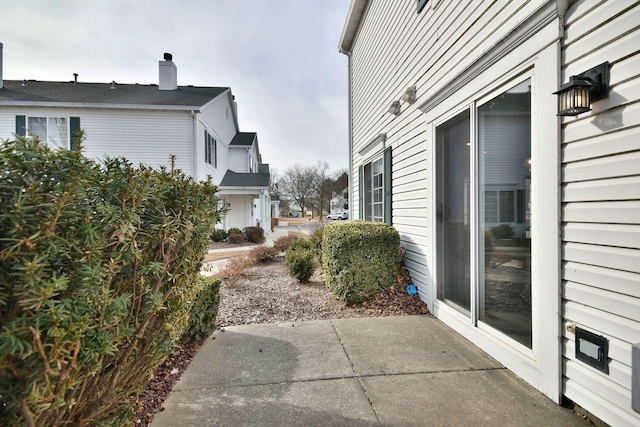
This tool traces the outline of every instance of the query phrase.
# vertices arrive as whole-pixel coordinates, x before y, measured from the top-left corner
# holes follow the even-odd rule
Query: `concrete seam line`
[[[337,337],[347,358],[353,372],[372,410],[375,416],[378,423],[381,424],[380,418],[367,391],[362,382],[360,376],[356,371],[354,367],[353,361],[352,361],[336,328],[333,319],[330,319],[330,322]]]

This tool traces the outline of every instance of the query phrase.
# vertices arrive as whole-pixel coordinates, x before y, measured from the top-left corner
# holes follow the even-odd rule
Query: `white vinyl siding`
[[[229,144],[237,132],[236,124],[234,120],[233,107],[230,103],[228,93],[225,92],[207,105],[198,115],[197,136],[198,134],[198,151],[197,156],[198,174],[201,179],[205,179],[209,174],[213,179],[213,183],[220,183],[229,167]],[[205,129],[216,139],[217,157],[217,168],[212,164],[206,163],[205,159],[204,140],[204,133]]]
[[[486,102],[528,75],[531,79],[533,90],[531,127],[521,130],[532,137],[531,157],[540,161],[531,172],[536,186],[533,206],[540,210],[532,214],[541,226],[535,231],[539,245],[534,248],[536,289],[533,297],[536,322],[533,349],[525,355],[489,337],[484,330],[471,330],[471,326],[453,315],[435,313],[472,341],[555,401],[560,400],[559,379],[560,344],[557,333],[560,304],[559,291],[559,212],[557,119],[553,110],[556,98],[551,94],[557,89],[559,50],[559,23],[555,1],[539,0],[524,2],[429,2],[420,13],[416,13],[416,3],[372,0],[367,3],[352,45],[341,45],[350,49],[351,165],[352,217],[358,217],[360,201],[364,199],[360,185],[360,167],[375,160],[383,148],[393,149],[392,200],[392,221],[401,238],[401,243],[407,250],[403,259],[422,298],[434,313],[435,229],[434,180],[436,175],[433,147],[436,126],[466,109],[476,111],[470,104]],[[512,191],[515,198],[526,189],[515,185],[523,180],[519,176],[511,187],[491,189],[498,191]],[[417,88],[417,100],[413,104],[400,99],[410,86]],[[396,116],[388,112],[391,103],[400,100],[401,113]],[[523,177],[526,170],[522,162],[507,165]],[[375,143],[379,134],[387,135],[384,143]],[[518,213],[515,205],[513,216],[518,226]]]
[[[226,218],[226,229],[234,228],[243,229],[250,223],[250,204],[253,199],[253,196],[243,195],[229,195],[224,197],[230,202],[229,213]]]
[[[640,415],[631,408],[631,346],[640,342],[640,129],[640,77],[638,73],[640,58],[637,48],[640,43],[640,7],[638,3],[619,1],[602,1],[577,2],[569,9],[562,51],[563,60],[562,81],[567,82],[569,78],[605,61],[611,62],[609,97],[595,103],[592,111],[573,118],[562,119],[562,203],[563,257],[562,276],[564,357],[563,362],[563,387],[565,395],[610,425],[640,425]],[[569,331],[574,325],[604,337],[609,341],[609,375],[575,359],[575,336]]]
[[[428,289],[430,280],[424,257],[424,247],[433,236],[425,225],[430,216],[424,194],[429,190],[428,181],[431,171],[427,169],[426,138],[424,116],[418,108],[421,101],[440,92],[454,76],[469,67],[543,5],[547,1],[538,0],[527,2],[440,2],[434,10],[428,3],[421,13],[416,13],[416,2],[370,1],[355,41],[351,58],[352,139],[353,143],[352,175],[353,201],[351,205],[351,216],[357,218],[360,195],[358,169],[360,165],[370,162],[369,153],[358,154],[379,132],[387,132],[387,146],[393,146],[393,225],[400,232],[403,245],[407,247],[405,262],[415,276],[414,280],[423,299],[431,301]],[[397,117],[386,112],[392,101],[399,100],[407,88],[413,85],[417,87],[418,101],[412,105],[401,100],[401,114]]]
[[[176,155],[176,167],[190,174],[192,173],[191,144],[191,117],[189,112],[146,111],[136,110],[104,110],[94,109],[19,107],[0,107],[0,138],[11,138],[15,131],[15,115],[23,115],[29,117],[80,117],[80,128],[85,131],[85,140],[83,144],[83,155],[99,160],[107,156],[121,156],[135,164],[142,163],[155,167],[163,166],[170,167],[170,155]]]

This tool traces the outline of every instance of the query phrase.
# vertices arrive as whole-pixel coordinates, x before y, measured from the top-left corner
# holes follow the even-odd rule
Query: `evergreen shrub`
[[[184,333],[189,321],[189,309],[198,288],[199,273],[213,226],[219,218],[217,188],[209,182],[198,183],[177,170],[135,167],[124,159],[114,158],[98,163],[83,157],[80,150],[51,150],[33,138],[0,142],[0,413],[2,424],[7,426],[28,425],[39,426],[128,424],[133,414],[131,399],[146,383],[156,365],[168,355]]]
[[[210,236],[210,240],[214,242],[221,242],[227,238],[228,234],[225,230],[221,229],[215,229],[211,232]]]
[[[357,221],[335,222],[329,224],[324,228],[322,245],[323,263],[326,284],[329,290],[339,299],[348,305],[364,301],[376,294],[380,290],[391,286],[397,274],[399,265],[399,250],[400,240],[398,232],[392,227],[384,223]]]
[[[295,278],[300,282],[308,282],[315,270],[317,265],[313,251],[300,248],[297,250],[290,250],[286,253],[285,257],[287,270],[291,276]],[[302,241],[306,239],[300,239],[297,241]]]
[[[235,234],[239,234],[243,236],[244,236],[243,232],[241,229],[237,228],[233,227],[235,228],[230,228],[227,232],[228,235]]]
[[[181,338],[181,342],[200,342],[213,333],[217,316],[220,298],[219,294],[221,279],[215,277],[199,276],[193,298],[189,303],[188,313],[189,313],[187,326]]]
[[[511,239],[515,236],[515,232],[513,228],[510,224],[501,224],[501,225],[491,228],[491,233],[496,240],[505,239]]]

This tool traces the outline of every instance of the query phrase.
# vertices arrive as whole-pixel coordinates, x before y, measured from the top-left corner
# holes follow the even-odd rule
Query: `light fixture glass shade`
[[[398,116],[399,115],[401,111],[400,102],[398,101],[393,101],[390,106],[388,112],[396,116]]]
[[[574,116],[591,110],[590,90],[591,90],[592,83],[586,80],[575,78],[568,83],[562,86],[560,90],[556,93],[558,96],[558,116]]]

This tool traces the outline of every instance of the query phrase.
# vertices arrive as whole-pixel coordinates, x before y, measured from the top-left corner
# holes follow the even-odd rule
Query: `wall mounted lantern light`
[[[405,93],[401,96],[402,101],[412,104],[416,101],[416,86],[411,86],[406,89]]]
[[[591,104],[596,101],[607,97],[609,92],[609,74],[610,66],[609,62],[606,62],[576,76],[571,76],[569,82],[561,86],[559,90],[553,94],[558,94],[558,116],[576,116],[580,114],[591,110]]]
[[[388,112],[396,116],[398,116],[401,112],[400,102],[398,101],[393,101],[390,106]]]

